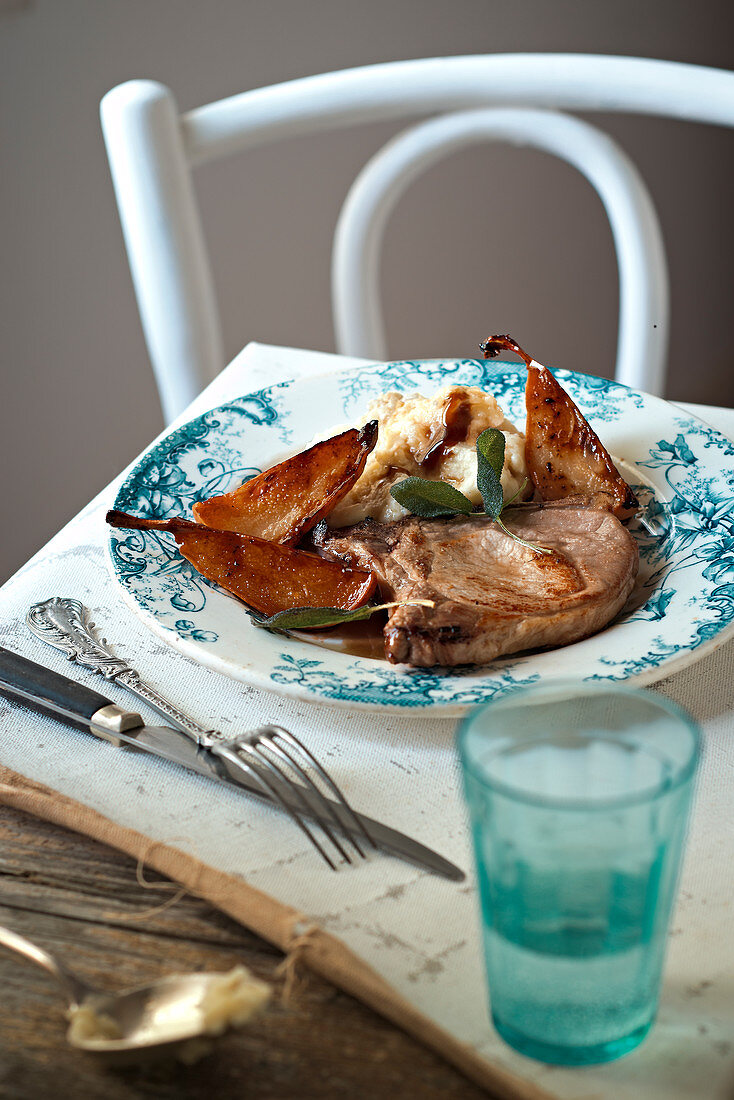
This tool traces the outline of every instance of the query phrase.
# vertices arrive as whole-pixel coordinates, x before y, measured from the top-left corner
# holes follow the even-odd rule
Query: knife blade
[[[272,804],[278,804],[242,772],[207,749],[199,746],[181,731],[170,727],[145,725],[139,713],[125,710],[90,688],[0,646],[0,693],[16,702],[61,720],[74,727],[113,743],[151,754],[213,780],[233,786]],[[453,881],[464,881],[465,875],[460,868],[421,843],[361,813],[357,816],[381,851]],[[287,783],[272,779],[272,783],[288,806],[303,812],[303,805]],[[351,836],[361,836],[338,802],[327,799],[343,828]],[[318,820],[317,799],[305,786],[298,784],[299,791],[309,809],[309,816]]]

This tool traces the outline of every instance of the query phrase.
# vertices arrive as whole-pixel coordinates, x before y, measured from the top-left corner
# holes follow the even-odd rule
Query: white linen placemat
[[[150,681],[202,722],[230,732],[272,721],[294,730],[327,765],[354,805],[444,853],[471,873],[464,884],[452,884],[385,857],[334,874],[323,866],[289,820],[267,807],[162,762],[129,755],[0,700],[0,763],[97,810],[112,820],[193,855],[211,867],[244,877],[251,885],[304,912],[343,941],[432,1020],[490,1060],[568,1100],[587,1098],[667,1100],[725,1096],[734,1078],[734,946],[731,935],[732,867],[734,863],[734,644],[728,644],[657,687],[689,710],[704,727],[705,753],[678,908],[673,923],[660,1018],[650,1037],[636,1053],[608,1066],[572,1070],[541,1065],[514,1053],[496,1036],[489,1021],[482,969],[477,900],[453,739],[454,720],[351,712],[287,699],[236,683],[190,662],[149,633],[124,604],[106,566],[104,510],[111,504],[119,479],[71,522],[0,591],[0,643],[89,683],[124,705],[131,701],[121,689],[92,678],[31,637],[23,622],[29,605],[55,595],[77,597],[91,609],[102,635]],[[250,344],[189,409],[183,420],[241,394],[287,378],[339,368],[356,361],[320,353]]]

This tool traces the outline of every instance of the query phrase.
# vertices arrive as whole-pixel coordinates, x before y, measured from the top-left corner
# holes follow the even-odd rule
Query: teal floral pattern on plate
[[[571,646],[504,659],[487,666],[456,669],[410,669],[340,653],[256,628],[239,602],[199,576],[166,533],[111,530],[108,544],[112,571],[126,599],[147,625],[174,647],[200,663],[254,686],[324,703],[398,712],[408,710],[456,714],[525,684],[572,675],[585,679],[631,679],[649,683],[695,660],[734,633],[734,443],[666,402],[607,380],[560,370],[556,374],[598,432],[643,502],[646,525],[632,524],[640,548],[641,572],[627,607],[605,631]],[[227,491],[345,422],[365,422],[368,402],[384,390],[431,392],[448,384],[478,385],[495,395],[511,419],[523,427],[525,373],[512,364],[477,360],[431,360],[376,364],[286,383],[248,395],[194,419],[170,433],[141,457],[120,489],[115,508],[158,518],[190,514],[194,501]]]

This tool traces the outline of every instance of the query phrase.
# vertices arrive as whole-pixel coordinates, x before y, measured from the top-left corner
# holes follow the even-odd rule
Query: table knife
[[[164,759],[211,779],[231,785],[272,803],[278,805],[239,769],[211,749],[198,745],[186,734],[169,726],[147,726],[138,713],[126,710],[92,689],[0,646],[0,693],[21,704],[61,720],[74,727],[108,741],[117,747],[126,746]],[[454,881],[462,881],[465,877],[460,868],[417,841],[362,814],[356,814],[379,850]],[[312,819],[320,820],[315,801],[305,787],[299,786],[299,801],[295,802],[289,784],[282,783],[278,793],[293,808],[304,812],[300,799],[305,799]],[[327,800],[346,832],[351,836],[360,835],[339,803]]]

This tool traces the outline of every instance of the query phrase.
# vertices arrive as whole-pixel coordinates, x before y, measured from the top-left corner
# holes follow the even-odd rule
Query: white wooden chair
[[[649,194],[629,158],[604,134],[559,110],[629,111],[734,126],[734,73],[676,62],[594,55],[516,54],[440,58],[393,62],[305,78],[240,94],[179,115],[172,93],[161,84],[136,79],[112,89],[101,102],[102,124],[141,317],[166,420],[174,418],[225,365],[213,285],[192,185],[191,170],[199,164],[236,151],[311,131],[418,114],[440,115],[395,137],[362,171],[346,199],[335,237],[332,279],[334,317],[338,351],[377,359],[386,357],[378,291],[378,257],[383,228],[394,202],[420,171],[460,146],[483,140],[502,140],[539,147],[569,161],[591,181],[604,203],[613,231],[620,276],[620,311],[616,379],[656,394],[662,391],[668,336],[667,271],[660,229]]]

